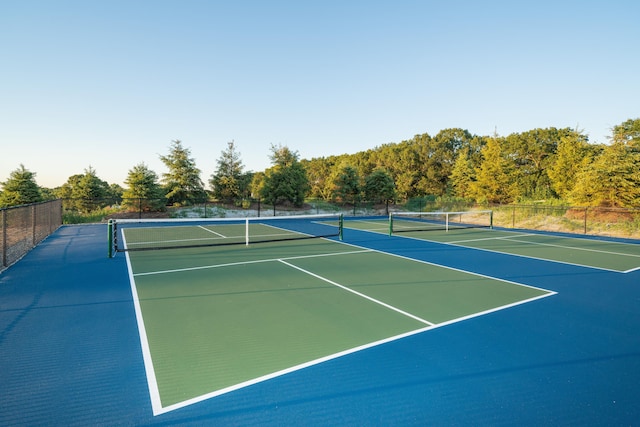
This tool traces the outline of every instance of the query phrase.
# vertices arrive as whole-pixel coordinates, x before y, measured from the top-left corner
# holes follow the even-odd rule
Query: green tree
[[[612,132],[612,141],[615,143],[621,143],[625,145],[634,147],[640,151],[640,118],[636,119],[630,119],[620,124],[613,127]]]
[[[503,152],[504,139],[493,137],[488,139],[487,143],[482,150],[482,154],[483,160],[480,166],[476,171],[476,180],[473,185],[473,190],[476,200],[483,202],[486,201],[492,203],[509,203],[515,200],[518,196],[517,179],[517,171],[514,166],[512,161],[506,158]]]
[[[474,184],[476,180],[476,170],[469,154],[470,150],[468,148],[460,150],[460,151],[451,172],[449,180],[451,186],[453,190],[454,195],[465,198],[472,198],[474,195]]]
[[[417,136],[414,138],[419,143],[418,147],[420,158],[419,165],[420,169],[420,178],[416,185],[418,192],[422,195],[432,195],[441,196],[446,194],[449,188],[449,178],[455,165],[456,159],[460,150],[464,148],[469,150],[474,137],[466,130],[458,128],[443,129],[433,138],[423,136]]]
[[[96,170],[89,166],[89,168],[84,170],[84,174],[71,175],[63,186],[56,190],[56,195],[65,200],[65,207],[68,209],[74,209],[84,213],[88,213],[94,210],[103,208],[113,203],[115,201],[110,197],[111,191],[109,184],[98,177]]]
[[[0,194],[0,207],[6,207],[39,202],[43,200],[41,191],[35,180],[35,173],[28,171],[22,163],[19,168],[13,171],[10,175],[7,181],[1,183],[3,190]]]
[[[130,169],[125,183],[128,188],[122,193],[123,200],[122,204],[130,210],[155,211],[161,211],[165,209],[166,200],[164,196],[164,192],[158,181],[158,175],[147,167],[143,162]]]
[[[556,194],[562,199],[567,199],[575,184],[577,176],[587,165],[592,159],[590,155],[593,151],[589,145],[585,136],[576,133],[574,134],[561,137],[553,164],[548,167],[547,172],[552,187]]]
[[[301,162],[307,172],[310,188],[309,193],[310,197],[319,198],[326,200],[330,200],[332,195],[331,187],[329,182],[335,162],[335,156],[331,156],[327,158],[314,158],[310,160],[302,160]]]
[[[333,187],[333,196],[335,197],[344,203],[349,202],[355,204],[358,199],[361,192],[360,179],[356,169],[349,165],[343,165],[331,179]]]
[[[273,166],[265,171],[260,192],[261,197],[274,207],[274,215],[275,213],[275,206],[283,202],[289,202],[296,206],[303,206],[305,196],[309,188],[308,178],[304,166],[300,163],[298,153],[292,151],[286,146],[276,146],[272,145],[271,148],[272,153],[270,157]]]
[[[43,200],[53,200],[57,198],[55,194],[55,190],[53,189],[48,188],[44,187],[40,187],[40,189],[42,196]]]
[[[640,150],[623,142],[614,142],[613,144],[604,148],[603,152],[577,175],[575,186],[569,194],[570,201],[575,204],[610,207],[624,207],[628,208],[640,206]]]
[[[107,197],[108,197],[114,200],[121,200],[123,196],[124,190],[119,184],[115,183],[111,183],[108,188]]]
[[[506,158],[511,160],[517,171],[514,175],[515,184],[518,188],[519,197],[532,198],[545,198],[554,195],[547,171],[548,167],[553,164],[558,145],[562,137],[567,137],[578,133],[570,128],[558,129],[552,127],[544,129],[536,129],[521,133],[515,133],[508,136],[504,139],[503,149]]]
[[[217,161],[217,170],[211,177],[209,183],[212,189],[213,195],[216,199],[229,203],[240,198],[242,194],[241,187],[242,181],[243,165],[241,160],[240,153],[236,150],[234,142],[229,142],[226,150],[222,151],[221,156]]]
[[[384,169],[377,169],[365,178],[364,191],[366,200],[374,202],[381,202],[387,204],[395,199],[395,184],[391,176]]]
[[[205,202],[208,198],[203,183],[200,178],[200,171],[196,166],[195,161],[191,156],[190,150],[182,146],[181,140],[173,140],[168,155],[159,157],[169,171],[162,174],[162,181],[164,185],[165,193],[169,203],[175,205],[187,205],[201,203]]]
[[[258,172],[253,174],[250,184],[250,193],[251,197],[256,198],[261,197],[263,191],[265,180],[265,172]]]

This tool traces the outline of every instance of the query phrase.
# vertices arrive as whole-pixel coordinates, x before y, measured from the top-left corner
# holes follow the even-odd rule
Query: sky
[[[285,145],[304,159],[359,152],[427,133],[432,136],[447,128],[463,128],[476,135],[506,135],[547,127],[579,129],[594,143],[607,143],[613,126],[640,117],[640,3],[636,0],[523,1],[341,0],[208,0],[68,1],[0,0],[0,183],[22,165],[34,174],[38,185],[51,188],[62,185],[71,176],[93,168],[103,181],[123,185],[130,169],[143,162],[160,176],[167,171],[159,156],[168,154],[173,139],[189,149],[205,185],[216,170],[217,161],[232,140],[247,171],[261,171],[270,166],[271,146]]]

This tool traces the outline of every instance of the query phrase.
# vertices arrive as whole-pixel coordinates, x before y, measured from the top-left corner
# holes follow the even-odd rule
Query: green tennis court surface
[[[322,239],[244,245],[134,252],[127,254],[153,409],[158,414],[333,358],[432,328],[551,295],[549,291],[433,265]],[[128,242],[132,243],[133,235],[123,230]]]
[[[518,231],[499,230],[482,228],[467,228],[444,230],[435,228],[424,232],[419,230],[397,234],[397,236],[462,246],[522,256],[621,272],[626,273],[640,269],[640,245],[619,242],[530,233]],[[374,232],[389,233],[388,219],[348,220],[344,227]]]

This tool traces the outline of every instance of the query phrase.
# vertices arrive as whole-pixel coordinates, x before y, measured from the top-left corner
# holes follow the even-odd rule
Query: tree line
[[[118,198],[125,204],[145,198],[145,210],[158,210],[167,205],[192,205],[214,199],[222,202],[240,204],[253,198],[259,198],[272,205],[287,203],[300,207],[308,197],[341,203],[355,203],[361,200],[385,203],[427,196],[460,198],[477,203],[510,203],[530,200],[557,199],[575,205],[619,207],[640,207],[640,118],[628,120],[613,127],[609,144],[590,144],[587,135],[576,129],[550,127],[502,136],[478,136],[460,128],[444,129],[434,136],[424,133],[398,143],[390,143],[356,153],[300,160],[298,152],[281,145],[271,145],[271,167],[261,172],[245,172],[241,157],[233,140],[222,151],[206,188],[195,160],[180,140],[172,141],[168,154],[159,156],[168,171],[159,176],[142,162],[129,169],[124,188],[101,180],[91,166],[81,174],[71,176],[64,185],[55,189],[40,188],[35,181],[35,174],[21,165],[1,184],[0,207],[30,203],[52,198],[77,199],[78,209],[84,209],[82,200]]]

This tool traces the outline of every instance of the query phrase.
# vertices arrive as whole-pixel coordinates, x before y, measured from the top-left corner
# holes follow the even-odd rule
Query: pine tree
[[[130,169],[125,183],[128,187],[123,193],[123,206],[127,207],[132,210],[153,211],[162,211],[165,207],[165,202],[164,193],[158,181],[158,177],[156,173],[148,168],[143,162]]]
[[[11,172],[10,176],[5,182],[1,183],[3,190],[0,194],[0,207],[6,207],[32,203],[43,201],[41,191],[35,180],[35,173],[28,171],[22,163],[19,168]]]
[[[272,155],[270,156],[273,166],[265,171],[264,177],[261,184],[260,194],[266,201],[274,206],[274,213],[276,205],[282,202],[289,202],[298,207],[303,205],[305,196],[309,188],[308,178],[304,167],[298,159],[299,157],[298,153],[292,151],[286,146],[277,146],[271,145]]]
[[[207,201],[207,195],[204,189],[204,185],[200,178],[200,171],[196,166],[189,149],[183,147],[181,140],[173,140],[171,145],[169,154],[165,156],[160,156],[161,161],[165,164],[168,169],[168,173],[163,173],[162,178],[164,185],[165,195],[169,203],[175,205],[187,205],[201,203]]]
[[[217,199],[229,203],[241,197],[242,193],[243,180],[242,179],[243,165],[240,157],[240,153],[236,151],[234,141],[229,142],[226,150],[222,151],[221,156],[217,162],[217,170],[211,177],[209,183],[213,192],[213,196]]]
[[[509,203],[515,200],[518,195],[516,184],[517,180],[517,171],[512,161],[505,158],[502,151],[501,142],[501,138],[489,138],[482,151],[483,160],[480,166],[476,171],[476,180],[473,185],[473,191],[478,201],[486,201],[492,203]]]

